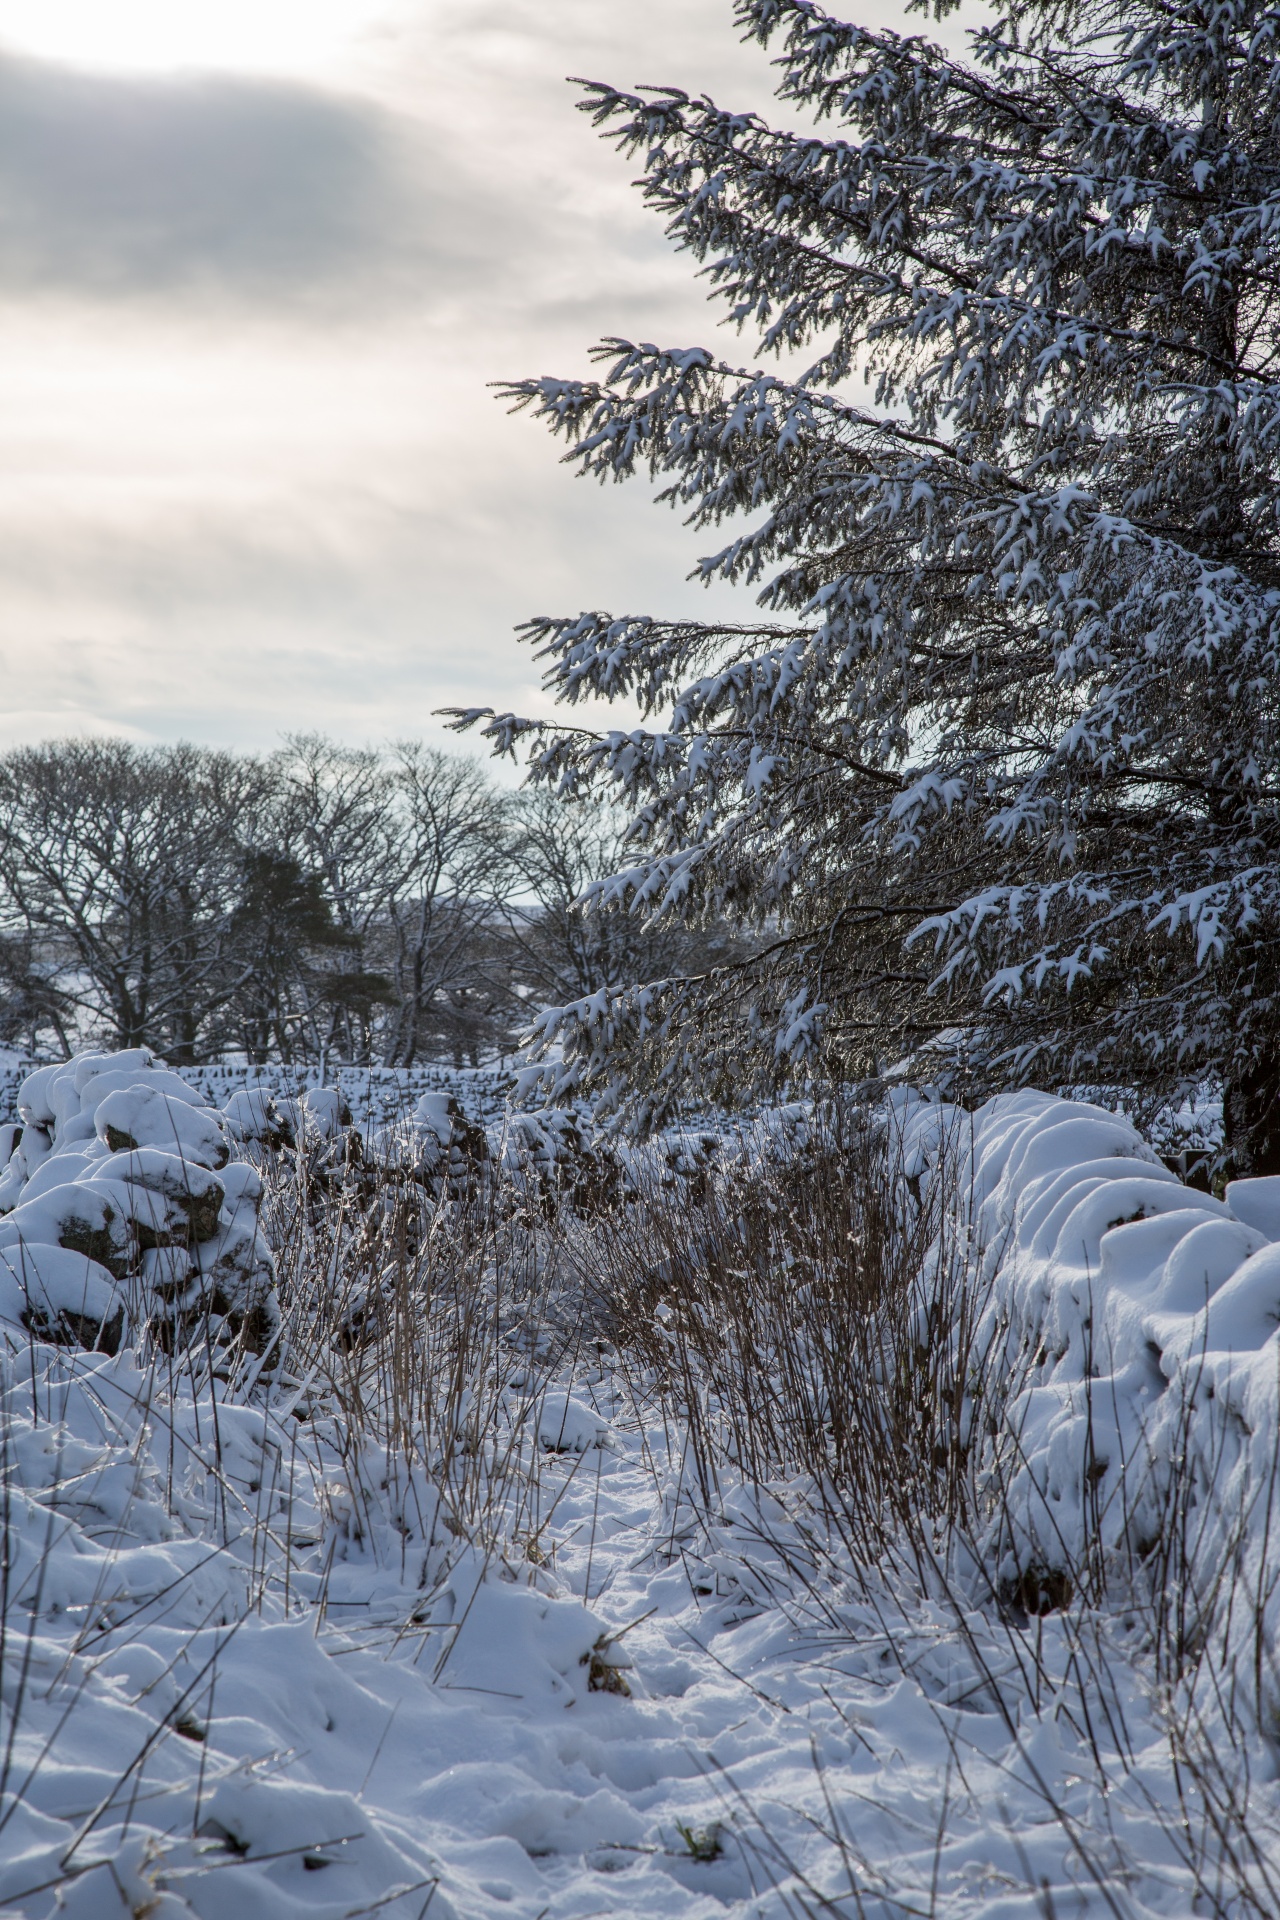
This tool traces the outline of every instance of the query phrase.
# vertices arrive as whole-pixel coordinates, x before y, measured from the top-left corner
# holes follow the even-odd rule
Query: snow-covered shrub
[[[250,1165],[230,1162],[232,1128],[182,1076],[157,1063],[146,1048],[112,1053],[88,1053],[32,1072],[21,1085],[9,1159],[0,1178],[0,1252],[4,1265],[0,1317],[11,1337],[35,1337],[112,1350],[150,1325],[170,1345],[198,1324],[203,1334],[222,1329],[255,1353],[268,1348],[278,1319],[274,1262],[256,1220],[262,1181]]]
[[[616,1205],[627,1186],[625,1156],[618,1144],[597,1136],[582,1117],[561,1109],[550,1109],[539,1113],[513,1112],[509,1118],[502,1157],[504,1169],[520,1189],[535,1192],[540,1204],[549,1209],[564,1208],[581,1217],[593,1217]]]

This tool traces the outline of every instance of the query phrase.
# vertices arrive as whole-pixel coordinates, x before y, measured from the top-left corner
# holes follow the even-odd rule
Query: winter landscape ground
[[[725,13],[777,91],[775,119],[671,85],[573,84],[749,348],[605,338],[592,376],[508,378],[500,397],[546,424],[588,479],[648,478],[714,549],[693,557],[711,616],[574,607],[524,621],[543,678],[536,714],[459,706],[448,723],[526,765],[519,801],[464,762],[412,742],[365,750],[295,733],[275,755],[64,740],[0,755],[0,1037],[41,1057],[8,1075],[0,1131],[0,1917],[519,1920],[1136,1920],[1280,1916],[1280,4],[1267,0],[1011,0],[956,27],[953,0],[843,21],[814,0],[732,0]],[[485,463],[484,582],[518,531],[493,461]],[[569,220],[531,151],[528,168],[496,160],[512,223],[538,198]],[[535,310],[518,258],[459,202],[455,216],[508,268],[511,312]],[[460,34],[515,18],[499,5],[424,10]],[[417,1065],[501,1059],[515,1077]]]
[[[1280,1184],[1243,1180],[1219,1200],[1178,1182],[1125,1120],[1084,1103],[1010,1094],[972,1113],[909,1098],[867,1114],[784,1108],[730,1134],[662,1135],[645,1149],[592,1145],[572,1121],[474,1120],[440,1091],[362,1138],[323,1089],[295,1101],[241,1088],[220,1109],[138,1051],[39,1070],[24,1083],[0,1226],[4,1482],[0,1911],[25,1915],[860,1915],[1274,1914],[1280,1904],[1275,1473],[1280,1418]]]

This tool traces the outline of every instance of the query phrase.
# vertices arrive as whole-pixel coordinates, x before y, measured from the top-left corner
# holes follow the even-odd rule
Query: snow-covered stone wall
[[[502,1115],[512,1076],[497,1069],[459,1069],[430,1065],[409,1068],[353,1067],[329,1063],[322,1067],[297,1067],[268,1063],[261,1065],[207,1064],[181,1069],[183,1080],[211,1106],[222,1110],[237,1091],[264,1086],[274,1094],[297,1100],[310,1089],[331,1088],[340,1092],[354,1122],[363,1131],[406,1118],[426,1093],[453,1094],[471,1118],[488,1124]],[[0,1051],[0,1121],[16,1118],[19,1094],[24,1081],[44,1063]]]
[[[944,1182],[961,1253],[986,1305],[970,1350],[987,1356],[986,1380],[1014,1382],[1003,1416],[1008,1433],[992,1544],[1005,1577],[1086,1564],[1091,1553],[1157,1563],[1177,1527],[1187,1550],[1180,1564],[1205,1601],[1226,1567],[1234,1568],[1275,1633],[1280,1533],[1272,1514],[1280,1455],[1280,1178],[1230,1182],[1222,1199],[1184,1186],[1123,1117],[1087,1104],[1024,1091],[995,1098],[972,1114],[922,1103],[904,1109],[902,1129],[908,1172]],[[1235,1626],[1253,1635],[1257,1622],[1252,1604],[1236,1608]],[[965,1410],[973,1424],[986,1414],[975,1398]]]
[[[17,1119],[0,1130],[0,1323],[40,1338],[114,1352],[141,1324],[158,1320],[175,1326],[216,1317],[249,1352],[266,1350],[276,1322],[274,1265],[257,1220],[263,1182],[248,1160],[232,1157],[236,1128],[182,1076],[159,1065],[146,1048],[107,1054],[84,1054],[67,1063],[42,1067],[25,1077],[16,1096]]]

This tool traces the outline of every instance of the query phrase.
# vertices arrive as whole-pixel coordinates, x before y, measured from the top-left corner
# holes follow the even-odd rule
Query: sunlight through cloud
[[[360,34],[392,11],[387,0],[183,0],[116,0],[108,7],[99,0],[43,0],[35,7],[27,0],[0,0],[0,47],[87,67],[159,72],[186,69],[277,71],[319,66],[341,57]]]

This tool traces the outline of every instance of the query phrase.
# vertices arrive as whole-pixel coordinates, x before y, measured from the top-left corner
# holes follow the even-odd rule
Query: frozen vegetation
[[[1000,1096],[975,1112],[906,1097],[869,1112],[791,1107],[723,1137],[670,1134],[624,1152],[566,1118],[482,1123],[439,1093],[398,1126],[350,1128],[339,1093],[313,1089],[300,1104],[243,1089],[218,1111],[178,1075],[140,1053],[83,1057],[27,1079],[0,1201],[4,1493],[0,1913],[122,1915],[762,1915],[1274,1914],[1280,1904],[1274,1491],[1280,1394],[1280,1185],[1237,1181],[1220,1200],[1182,1185],[1122,1117],[1038,1094]]]

